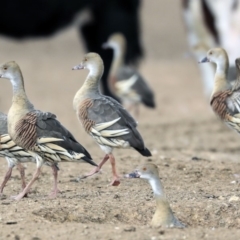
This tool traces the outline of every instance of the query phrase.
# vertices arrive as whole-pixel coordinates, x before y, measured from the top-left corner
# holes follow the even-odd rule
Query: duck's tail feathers
[[[151,152],[146,148],[142,149],[139,149],[135,148],[140,154],[146,157],[148,157],[152,156]]]
[[[142,101],[144,105],[150,108],[156,108],[156,106],[155,102],[153,98],[143,98]]]
[[[86,156],[82,157],[83,160],[88,163],[94,166],[98,166],[92,159]]]

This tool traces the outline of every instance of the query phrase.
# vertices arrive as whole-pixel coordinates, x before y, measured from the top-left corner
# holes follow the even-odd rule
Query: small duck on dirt
[[[178,220],[174,215],[167,199],[160,179],[159,176],[158,167],[154,164],[150,163],[146,163],[146,164],[141,165],[133,172],[124,176],[127,178],[140,178],[147,179],[151,186],[154,193],[154,196],[156,200],[156,211],[152,219],[151,224],[154,227],[166,227],[185,228],[185,225]]]

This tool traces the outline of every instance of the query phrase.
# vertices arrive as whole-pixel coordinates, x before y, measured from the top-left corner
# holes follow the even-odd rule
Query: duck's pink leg
[[[0,187],[0,197],[2,195],[3,191],[4,188],[9,179],[10,179],[12,172],[13,167],[9,167],[7,172],[6,173],[4,177],[4,179]]]
[[[105,156],[98,166],[95,168],[89,173],[88,174],[81,177],[79,178],[83,179],[93,175],[97,173],[101,170],[102,167],[106,162],[109,158],[109,156],[107,153]]]
[[[38,167],[31,180],[24,189],[23,191],[16,196],[13,196],[12,199],[17,200],[17,201],[23,198],[28,192],[30,188],[39,176],[41,172],[41,167]]]
[[[57,187],[58,182],[57,184],[58,171],[58,167],[57,169],[56,165],[53,165],[52,167],[54,179],[54,182],[53,189],[49,196],[51,198],[56,198],[57,194],[60,192],[61,192]]]
[[[22,182],[22,188],[23,190],[26,186],[25,175],[25,171],[23,166],[20,162],[17,166],[18,170],[19,170]]]
[[[113,181],[112,179],[111,185],[114,186],[118,186],[120,183],[120,178],[117,173],[116,168],[116,164],[115,159],[112,153],[109,154],[109,159],[111,163],[112,167]]]

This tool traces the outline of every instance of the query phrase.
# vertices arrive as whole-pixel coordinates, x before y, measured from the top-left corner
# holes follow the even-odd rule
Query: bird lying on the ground
[[[33,105],[29,100],[25,92],[23,76],[19,67],[16,62],[13,61],[0,65],[0,77],[10,80],[13,88],[13,95],[12,104],[8,114],[8,132],[13,141],[19,146],[29,151],[36,161],[37,165],[37,169],[32,179],[25,188],[15,199],[19,200],[27,193],[31,186],[40,174],[40,169],[44,163],[48,165],[52,166],[61,161],[84,161],[96,166],[97,166],[92,160],[90,155],[84,147],[76,141],[74,137],[56,118],[54,114],[45,111],[45,113],[35,109]],[[58,191],[57,186],[57,168],[53,168],[54,172],[54,188],[52,193],[52,197],[55,197]]]
[[[120,33],[116,33],[111,35],[106,43],[103,44],[103,48],[113,48],[113,58],[108,78],[109,87],[114,94],[121,100],[122,104],[128,108],[128,111],[135,107],[135,115],[138,116],[139,114],[139,104],[141,103],[148,107],[153,108],[155,107],[154,94],[153,92],[143,77],[134,69],[124,64],[125,53],[126,51],[127,45],[125,37]]]
[[[147,179],[152,188],[156,202],[156,211],[152,219],[151,224],[154,227],[172,227],[183,228],[186,226],[180,222],[174,215],[167,199],[160,179],[159,176],[158,169],[156,165],[151,163],[147,163],[142,165],[141,165],[133,172],[129,174],[125,175],[125,177],[130,178],[140,178]]]
[[[73,67],[73,70],[84,69],[88,69],[89,73],[82,86],[75,95],[73,102],[73,106],[78,118],[86,132],[95,140],[106,155],[96,169],[95,169],[85,177],[90,176],[98,172],[106,161],[109,159],[112,166],[113,180],[111,184],[115,186],[120,185],[120,180],[116,170],[115,159],[112,152],[114,148],[128,148],[132,147],[144,156],[151,156],[150,151],[145,146],[142,138],[137,129],[137,123],[127,111],[116,101],[110,97],[101,94],[99,89],[100,87],[100,80],[104,70],[103,62],[100,56],[95,53],[87,53],[84,57],[80,65]]]

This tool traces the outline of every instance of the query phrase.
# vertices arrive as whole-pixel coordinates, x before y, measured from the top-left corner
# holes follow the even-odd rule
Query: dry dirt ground
[[[161,178],[173,210],[178,218],[189,226],[185,229],[154,229],[148,226],[155,209],[155,204],[150,187],[143,179],[130,180],[124,179],[119,187],[108,187],[111,176],[110,164],[105,165],[102,172],[94,177],[76,182],[77,177],[90,170],[91,166],[87,164],[60,164],[59,187],[63,192],[54,200],[47,199],[53,180],[51,168],[43,167],[43,173],[32,189],[29,197],[18,202],[10,201],[10,196],[20,191],[19,174],[16,169],[4,192],[6,197],[0,201],[0,239],[108,239],[213,239],[240,239],[240,192],[238,183],[240,171],[240,137],[224,126],[212,113],[207,100],[203,96],[201,82],[196,64],[190,59],[185,57],[187,48],[178,5],[175,0],[144,1],[142,13],[143,33],[143,40],[146,50],[146,57],[139,68],[155,90],[158,108],[153,111],[142,107],[138,125],[146,144],[153,154],[152,158],[145,158],[132,150],[116,150],[117,166],[120,174],[130,173],[139,163],[149,161],[158,165]],[[71,67],[80,62],[83,53],[75,28],[70,28],[49,39],[19,42],[4,38],[0,39],[1,62],[14,59],[20,64],[25,78],[26,89],[29,97],[38,109],[55,113],[61,121],[91,153],[95,161],[99,162],[103,154],[99,148],[81,128],[72,109],[72,98],[83,82],[86,72],[72,72]],[[7,112],[11,102],[12,91],[9,82],[1,80],[0,96],[1,110]],[[35,164],[25,164],[28,181],[35,169]],[[0,177],[4,174],[7,166],[5,160],[1,158],[0,169]]]

